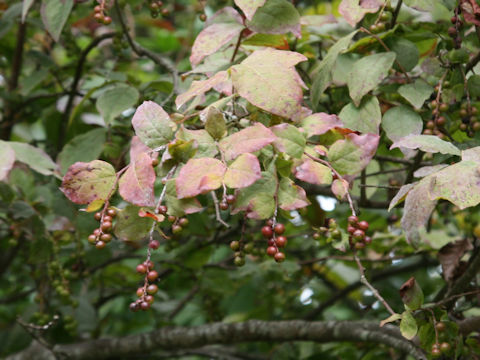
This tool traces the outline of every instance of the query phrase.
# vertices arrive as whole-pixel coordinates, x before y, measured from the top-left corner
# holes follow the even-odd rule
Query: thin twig
[[[221,218],[219,206],[219,202],[217,197],[214,191],[211,191],[211,196],[213,200],[215,209],[216,216],[216,220],[226,227],[228,228],[231,226],[228,224]]]
[[[401,8],[403,0],[399,0],[395,9],[393,13],[393,14],[390,27],[393,28],[395,26],[397,18]]]

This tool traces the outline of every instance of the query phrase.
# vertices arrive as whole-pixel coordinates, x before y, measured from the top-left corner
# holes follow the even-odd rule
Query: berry
[[[199,15],[199,17],[200,21],[204,22],[208,19],[207,18],[206,14],[203,13]]]
[[[273,225],[273,220],[272,219],[268,219],[266,222],[266,225],[270,227],[274,226]]]
[[[154,270],[150,270],[152,271],[149,271],[147,275],[147,279],[151,282],[155,281],[158,277],[158,272]]]
[[[145,297],[145,301],[149,303],[150,304],[152,304],[154,301],[154,297],[151,295],[146,295]]]
[[[144,291],[143,287],[141,287],[137,289],[136,294],[138,297],[142,297],[144,295]]]
[[[354,226],[350,225],[347,226],[347,232],[351,234],[352,234],[357,230]]]
[[[137,264],[136,271],[141,274],[145,274],[147,271],[147,266],[144,264],[139,264],[138,266]]]
[[[229,204],[225,201],[221,201],[219,205],[220,209],[223,210],[227,210],[229,208]]]
[[[331,234],[330,234],[333,239],[341,239],[342,235],[340,230],[339,229],[335,229],[331,231]]]
[[[447,31],[449,35],[449,36],[454,37],[456,37],[457,33],[457,32],[456,28],[452,26],[453,27],[449,27]]]
[[[113,218],[111,216],[107,215],[106,214],[103,218],[103,222],[112,222],[113,220]]]
[[[226,197],[226,201],[228,204],[232,204],[236,201],[236,197],[233,195],[227,195]]]
[[[356,242],[355,244],[355,248],[358,249],[363,249],[365,247],[365,243],[363,242]]]
[[[96,229],[93,231],[93,235],[96,235],[94,236],[99,237],[101,235],[102,231],[100,229]]]
[[[441,356],[441,351],[438,345],[439,344],[433,344],[432,347],[431,351],[431,355],[434,357],[438,357]]]
[[[237,256],[234,258],[234,262],[235,266],[241,267],[242,266],[245,264],[245,259],[242,257]]]
[[[186,227],[187,226],[189,222],[187,218],[181,218],[178,220],[178,224],[182,227]]]
[[[440,111],[445,112],[447,111],[449,107],[448,104],[444,103],[441,103],[439,107]]]
[[[152,167],[155,167],[159,165],[160,161],[159,162],[158,158],[154,159],[152,159]]]
[[[102,213],[100,212],[98,212],[94,214],[94,219],[98,221],[102,220],[101,219]]]
[[[273,246],[269,246],[266,251],[269,256],[274,256],[277,252],[277,248]]]
[[[163,10],[162,8],[161,14],[164,16],[168,16],[170,13],[168,9],[164,8]]]
[[[100,227],[103,232],[109,232],[112,228],[112,223],[108,221],[107,222],[103,222]]]
[[[446,326],[444,322],[437,322],[436,325],[436,329],[438,332],[442,332],[446,330]]]
[[[240,246],[240,245],[239,241],[232,241],[230,244],[230,248],[234,251],[235,251],[239,250]]]
[[[148,268],[148,270],[150,270],[154,268],[154,266],[153,261],[152,263],[149,259],[149,261],[146,261],[142,264]]]
[[[364,240],[364,243],[367,245],[371,243],[372,242],[372,238],[368,236],[366,236]]]
[[[110,207],[107,211],[107,214],[113,218],[114,217],[117,215],[117,211],[115,209],[111,208]]]
[[[275,242],[275,244],[278,246],[276,247],[282,248],[286,246],[287,242],[287,238],[284,236],[283,235],[276,237]]]
[[[275,233],[278,235],[282,235],[285,231],[285,225],[281,223],[277,223],[274,228]]]
[[[158,290],[158,286],[154,284],[152,284],[147,287],[147,293],[151,295],[155,294]]]
[[[275,246],[275,241],[272,237],[271,239],[268,239],[267,244],[269,246]]]
[[[353,215],[352,215],[348,217],[348,224],[353,225],[355,225],[358,221],[358,217]]]
[[[94,12],[98,13],[102,11],[102,7],[100,5],[96,5],[94,8]]]
[[[112,235],[110,234],[103,234],[100,236],[100,240],[106,243],[110,242],[112,239]]]
[[[183,229],[180,225],[176,224],[172,225],[172,233],[175,234],[179,234]]]
[[[164,215],[166,214],[168,210],[167,206],[163,205],[161,205],[160,207],[159,205],[158,211],[159,213]]]
[[[98,12],[94,14],[95,21],[96,19],[97,21],[98,22],[102,22],[104,17],[102,13]]]
[[[150,248],[154,250],[158,249],[160,245],[159,241],[155,240],[151,240],[149,244],[149,248]]]
[[[275,261],[279,263],[284,261],[285,259],[285,254],[281,252],[277,252],[274,256]]]
[[[456,23],[458,18],[456,17],[458,16],[452,16],[451,19],[450,18],[452,24],[455,24]]]
[[[436,123],[439,126],[444,126],[446,123],[446,118],[443,116],[441,116],[437,118]]]
[[[358,241],[363,240],[363,239],[365,236],[365,235],[364,231],[363,231],[359,229],[358,229],[354,231],[352,235],[354,239]]]
[[[172,223],[176,221],[176,217],[172,215],[169,215],[167,219],[168,219],[168,221]]]
[[[103,24],[107,25],[111,24],[112,20],[112,18],[108,16],[105,16],[103,20]]]
[[[140,308],[144,311],[148,310],[150,308],[150,304],[148,302],[144,301],[143,300],[140,304]]]
[[[271,238],[273,235],[273,231],[271,227],[269,226],[265,226],[261,228],[262,235],[266,238]]]
[[[313,236],[313,239],[317,240],[321,238],[321,236],[318,232],[314,232],[316,233],[313,233],[312,238]]]
[[[440,345],[440,349],[442,353],[446,353],[450,351],[451,347],[451,345],[450,344],[446,342],[442,342]]]
[[[92,234],[88,236],[88,242],[91,244],[95,244],[97,237],[93,234]]]
[[[95,245],[95,246],[97,249],[101,249],[105,248],[106,244],[104,241],[97,241]]]
[[[360,221],[357,226],[358,226],[358,229],[365,231],[367,231],[369,227],[369,223],[366,221]]]
[[[132,312],[134,312],[138,311],[138,308],[136,303],[135,302],[131,302],[133,303],[130,303],[129,308]]]

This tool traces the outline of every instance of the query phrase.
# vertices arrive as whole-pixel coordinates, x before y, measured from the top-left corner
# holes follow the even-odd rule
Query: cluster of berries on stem
[[[111,16],[106,15],[105,1],[101,1],[98,5],[95,6],[94,11],[94,17],[97,22],[102,24],[107,25],[111,24],[112,20]]]
[[[287,238],[283,234],[285,231],[285,225],[281,223],[275,223],[273,219],[269,219],[266,223],[261,229],[262,235],[266,238],[268,242],[268,246],[266,252],[270,256],[274,258],[276,262],[283,262],[285,259],[285,254],[279,250],[285,247],[287,243]]]
[[[144,311],[148,310],[154,301],[153,295],[158,292],[158,286],[154,283],[157,279],[159,275],[157,271],[154,269],[154,265],[152,261],[150,261],[150,252],[148,252],[147,260],[141,264],[137,265],[136,269],[137,273],[145,275],[145,279],[143,287],[138,288],[136,293],[138,297],[138,299],[130,304],[129,308],[133,311],[143,310]]]
[[[94,214],[94,219],[100,222],[99,228],[95,229],[92,234],[88,235],[88,242],[93,245],[98,249],[103,249],[112,239],[111,233],[113,226],[113,220],[117,214],[116,210],[112,208],[108,208],[106,211],[98,212]]]
[[[349,240],[350,246],[356,249],[363,249],[367,245],[371,243],[372,239],[368,236],[366,236],[366,232],[369,227],[369,223],[363,220],[359,221],[358,217],[354,215],[348,216],[348,222],[347,231],[349,234]]]

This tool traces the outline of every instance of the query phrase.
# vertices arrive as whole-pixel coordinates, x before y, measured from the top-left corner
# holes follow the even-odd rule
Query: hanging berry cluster
[[[115,209],[111,208],[107,208],[106,212],[97,212],[94,216],[95,220],[100,222],[99,228],[95,229],[92,234],[88,235],[88,242],[93,245],[98,249],[102,249],[111,241],[112,237],[111,233],[113,226],[113,220],[117,213]]]
[[[460,11],[460,7],[455,8],[455,14],[451,19],[453,26],[452,26],[448,28],[448,32],[449,36],[453,39],[455,49],[459,49],[461,47],[462,43],[462,38],[460,32],[463,26],[463,22],[459,16]]]
[[[101,1],[100,4],[95,6],[94,9],[94,17],[97,22],[102,24],[107,25],[111,24],[112,20],[111,16],[106,15],[106,12],[105,1]]]
[[[262,234],[268,241],[268,246],[266,251],[268,256],[274,257],[276,262],[283,262],[285,259],[285,254],[278,249],[284,248],[287,243],[287,238],[282,234],[285,232],[285,228],[284,224],[280,223],[274,224],[274,220],[270,219],[266,223],[266,225],[262,227]]]
[[[164,16],[168,16],[170,12],[169,11],[164,5],[163,1],[157,0],[159,1],[154,0],[150,1],[148,6],[150,10],[150,14],[152,18],[157,18],[160,14]]]
[[[366,221],[359,221],[357,216],[352,215],[348,217],[348,222],[347,231],[350,235],[349,238],[349,242],[351,247],[355,247],[357,249],[363,249],[367,245],[371,243],[372,239],[368,236],[366,236],[366,232],[369,227],[369,223]]]
[[[138,288],[136,293],[138,297],[138,299],[130,304],[130,310],[134,311],[143,310],[145,311],[149,309],[151,305],[154,301],[153,295],[158,292],[158,286],[154,283],[157,279],[159,275],[157,271],[154,270],[154,264],[148,258],[146,261],[136,266],[137,273],[145,275],[145,279],[143,287]]]

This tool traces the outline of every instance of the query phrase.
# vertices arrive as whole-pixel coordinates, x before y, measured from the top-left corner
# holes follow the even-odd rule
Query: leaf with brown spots
[[[155,205],[154,186],[155,180],[156,178],[155,171],[152,165],[152,160],[148,154],[141,152],[132,160],[129,167],[119,180],[119,192],[124,200],[138,206],[143,206],[152,207]]]

